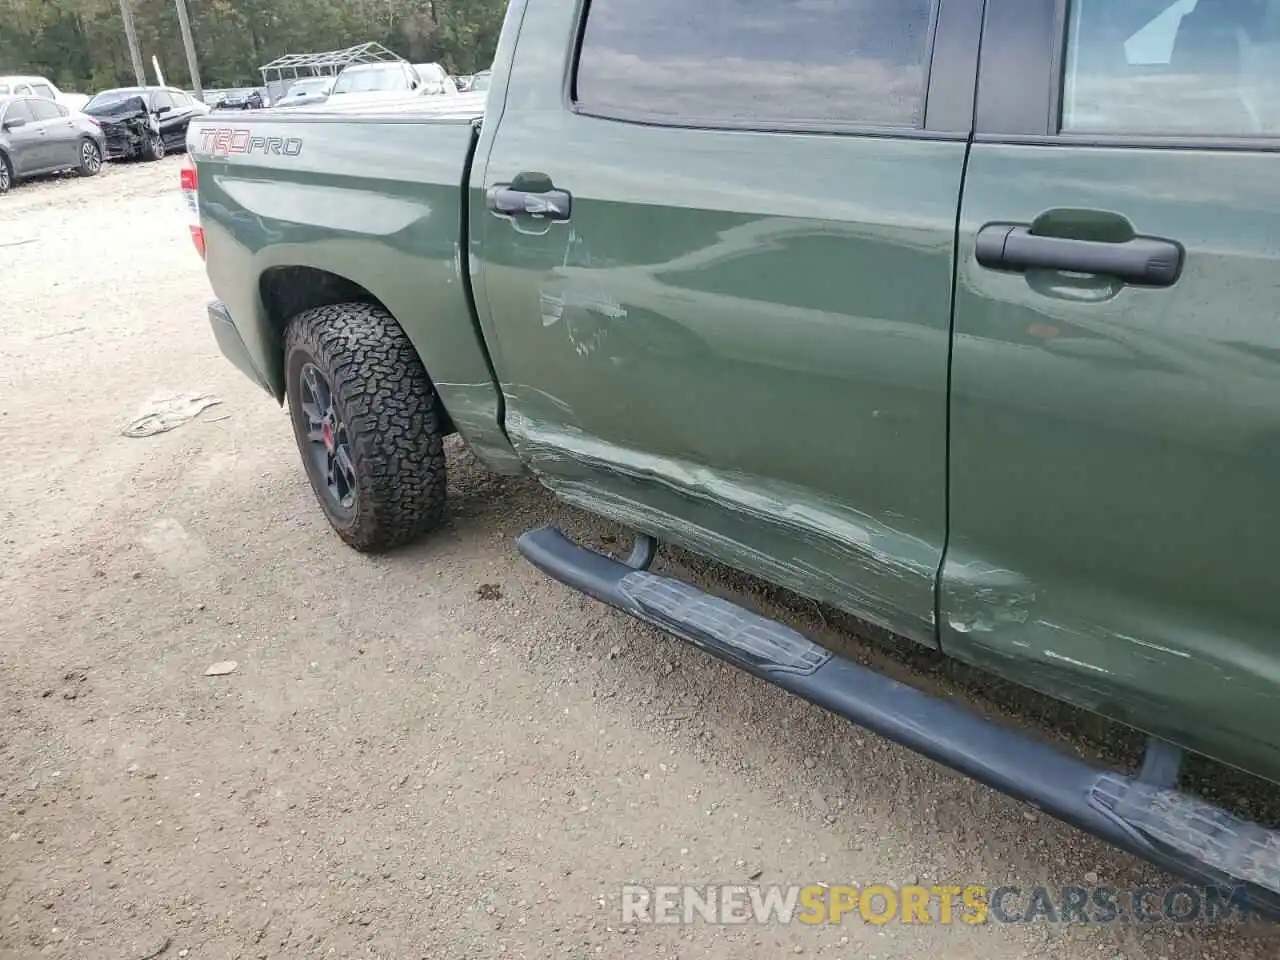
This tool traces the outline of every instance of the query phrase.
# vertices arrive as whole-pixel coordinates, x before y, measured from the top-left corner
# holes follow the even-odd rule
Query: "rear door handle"
[[[532,191],[517,189],[509,185],[496,185],[488,190],[486,196],[487,206],[491,212],[504,217],[526,216],[541,220],[566,221],[570,219],[572,202],[571,195],[566,191],[552,188],[544,191]]]
[[[1095,241],[1035,235],[1027,225],[989,224],[978,231],[975,256],[982,266],[992,269],[1016,271],[1039,268],[1112,276],[1132,285],[1159,287],[1170,287],[1179,279],[1184,259],[1184,248],[1178,242],[1152,237],[1136,237],[1124,242]]]

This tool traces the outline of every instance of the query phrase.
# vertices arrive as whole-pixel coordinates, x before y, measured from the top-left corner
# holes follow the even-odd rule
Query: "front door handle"
[[[981,265],[991,269],[1019,271],[1038,268],[1111,276],[1133,285],[1159,287],[1170,287],[1179,279],[1185,251],[1179,243],[1164,239],[1138,236],[1122,242],[1110,242],[1035,235],[1027,225],[989,224],[978,231],[975,256]]]
[[[497,215],[505,217],[527,216],[535,219],[555,221],[568,221],[571,215],[572,198],[568,192],[554,188],[536,191],[520,189],[512,185],[497,185],[487,190],[486,199],[489,210]]]

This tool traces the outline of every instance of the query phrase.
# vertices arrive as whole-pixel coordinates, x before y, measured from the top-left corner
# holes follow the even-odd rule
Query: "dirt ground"
[[[551,518],[590,542],[607,543],[619,530],[557,504],[535,482],[490,478],[456,441],[450,444],[450,511],[446,528],[420,545],[381,559],[353,554],[330,533],[307,487],[285,416],[218,355],[204,315],[208,281],[187,237],[174,158],[153,165],[112,165],[100,178],[25,184],[0,201],[0,689],[0,957],[143,958],[743,958],[1223,960],[1280,955],[1275,940],[1231,927],[1055,924],[770,926],[622,925],[618,899],[622,883],[800,883],[1170,884],[1172,880],[1086,836],[768,687],[548,580],[517,557],[515,536]],[[152,401],[195,391],[222,401],[172,432],[132,439],[121,430]],[[813,606],[761,592],[754,602],[819,635],[834,629]],[[665,550],[659,564],[721,589],[739,590],[743,578]],[[236,660],[230,676],[205,677],[211,663]]]

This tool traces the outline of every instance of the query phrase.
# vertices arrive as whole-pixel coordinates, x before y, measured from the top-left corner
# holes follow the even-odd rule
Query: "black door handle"
[[[569,192],[553,188],[543,191],[533,191],[517,189],[509,185],[497,185],[487,190],[486,199],[489,210],[498,215],[506,217],[525,216],[543,220],[566,221],[570,219],[572,201]]]
[[[1111,276],[1133,285],[1165,287],[1173,285],[1180,276],[1184,255],[1183,246],[1173,241],[1150,237],[1136,237],[1123,242],[1094,241],[1034,235],[1026,225],[990,224],[978,231],[975,256],[982,266],[994,269],[1019,271],[1034,268],[1041,268]]]

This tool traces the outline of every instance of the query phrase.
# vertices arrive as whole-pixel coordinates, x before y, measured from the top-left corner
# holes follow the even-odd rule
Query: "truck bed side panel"
[[[395,316],[418,351],[456,428],[491,468],[516,473],[520,467],[500,427],[501,400],[470,306],[462,237],[464,184],[474,136],[470,119],[392,115],[308,114],[269,114],[249,120],[213,118],[193,126],[188,142],[199,173],[200,212],[206,235],[208,271],[215,294],[226,303],[252,357],[282,397],[281,331],[267,312],[262,297],[262,277],[279,268],[299,267],[325,271],[362,286]]]

